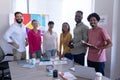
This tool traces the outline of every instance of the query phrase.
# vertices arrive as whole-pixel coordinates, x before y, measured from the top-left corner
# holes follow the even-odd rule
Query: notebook
[[[94,68],[90,67],[83,66],[79,65],[75,65],[75,76],[76,76],[88,79],[93,80],[95,79],[95,76],[96,72]]]
[[[41,59],[40,57],[40,61],[50,61],[50,58],[46,57],[42,57]]]

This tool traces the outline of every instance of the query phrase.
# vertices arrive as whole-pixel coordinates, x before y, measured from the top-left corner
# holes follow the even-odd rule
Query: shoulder
[[[33,32],[32,28],[28,33],[29,34],[33,33]]]
[[[105,29],[101,27],[97,27],[97,30],[101,32],[106,32],[106,30]]]
[[[39,33],[41,33],[41,30],[38,30]]]
[[[82,23],[83,25],[83,29],[84,29],[88,30],[89,28],[86,24]]]
[[[17,27],[17,23],[14,23],[10,25],[11,28],[15,28],[16,25]]]
[[[72,35],[69,31],[67,34],[68,36],[72,36]]]
[[[60,33],[60,36],[64,35],[62,34],[64,33]]]
[[[14,22],[13,25],[12,23],[8,29],[8,31],[16,31],[17,27],[15,26],[17,26]]]
[[[48,32],[47,31],[43,33],[43,36],[46,36]]]

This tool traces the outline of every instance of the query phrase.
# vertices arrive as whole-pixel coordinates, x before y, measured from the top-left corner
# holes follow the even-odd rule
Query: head
[[[92,27],[97,27],[98,23],[100,20],[100,16],[96,13],[91,13],[88,17],[87,19]]]
[[[75,19],[76,23],[81,23],[83,16],[83,12],[81,11],[76,11],[75,15]]]
[[[63,33],[68,32],[70,31],[70,27],[68,23],[66,22],[65,21],[62,25],[62,31]]]
[[[32,20],[31,25],[32,23],[33,28],[36,29],[38,28],[38,21],[36,20]]]
[[[52,30],[54,26],[54,22],[53,21],[49,21],[48,24],[49,29],[51,29]]]
[[[23,16],[21,12],[15,12],[14,14],[16,22],[19,24],[21,24],[23,21]]]

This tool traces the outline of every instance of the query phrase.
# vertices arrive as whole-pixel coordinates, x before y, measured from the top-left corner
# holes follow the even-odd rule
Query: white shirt
[[[4,39],[8,42],[14,42],[19,45],[19,48],[17,50],[20,52],[24,52],[25,50],[25,40],[27,36],[26,31],[26,29],[24,25],[23,24],[13,23],[7,31],[4,36]]]
[[[58,49],[58,40],[57,33],[53,31],[51,35],[49,31],[48,31],[44,33],[43,38],[43,52],[44,54],[46,50]]]

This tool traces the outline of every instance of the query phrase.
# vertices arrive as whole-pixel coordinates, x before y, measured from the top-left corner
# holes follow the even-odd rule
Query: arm
[[[109,39],[105,41],[105,45],[101,47],[98,47],[98,49],[104,49],[108,48],[112,46],[112,41]]]
[[[105,49],[108,48],[112,46],[112,42],[109,35],[108,36],[107,30],[106,32],[103,28],[101,31],[101,35],[105,42],[105,45],[104,45],[100,47],[97,48],[101,49]]]
[[[69,43],[72,39],[72,35],[70,34],[67,38],[67,45],[69,45]]]
[[[56,32],[56,48],[58,52],[58,36]]]
[[[25,44],[27,47],[28,43],[28,38],[24,39],[26,40]]]
[[[58,46],[58,36],[56,32],[56,43],[57,55],[59,55],[59,52],[58,49],[59,51]]]
[[[43,53],[45,53],[46,45],[46,37],[45,39],[46,33],[44,33],[43,36]]]
[[[60,34],[60,39],[59,48],[59,52],[61,52],[62,46],[62,39],[61,41],[62,34]]]
[[[14,27],[12,25],[6,32],[4,36],[4,39],[11,45],[17,49],[19,48],[19,45],[15,43],[13,39],[12,40],[12,35],[14,32]]]
[[[62,55],[61,57],[62,53],[61,55],[62,45],[62,34],[60,34],[60,40],[59,47],[59,51],[58,55],[60,58],[61,60]]]
[[[34,53],[33,49],[32,40],[33,42],[32,38],[32,34],[29,30],[28,37],[29,48],[32,55]]]
[[[88,42],[88,28],[84,28],[82,31],[83,34],[81,35],[83,36],[82,39],[83,40],[86,42]]]
[[[14,42],[8,42],[9,44],[13,46],[17,49],[19,48],[19,45]]]

